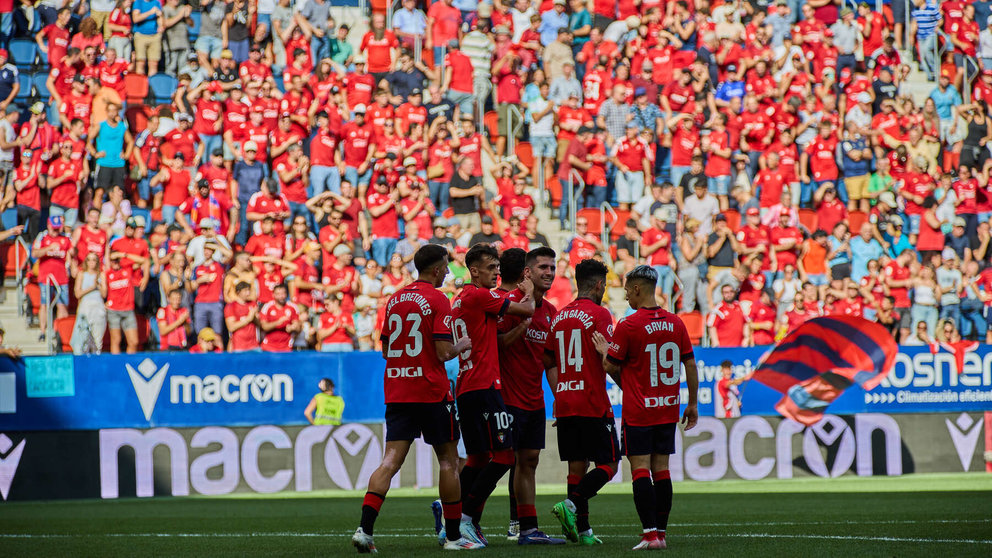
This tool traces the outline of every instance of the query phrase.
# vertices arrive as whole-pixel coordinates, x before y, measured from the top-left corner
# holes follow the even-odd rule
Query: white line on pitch
[[[342,532],[330,533],[264,532],[252,533],[132,533],[84,534],[75,535],[65,534],[0,534],[0,539],[61,539],[106,537],[111,538],[245,538],[258,537],[263,538],[294,537],[338,538],[351,536],[351,533]],[[968,539],[944,539],[878,536],[778,534],[766,533],[727,533],[725,534],[675,534],[673,538],[695,538],[718,539],[737,538],[780,539],[835,540],[870,542],[899,542],[933,544],[959,544],[992,545],[992,540]],[[421,535],[393,533],[381,533],[375,536],[382,538],[436,538],[428,534]]]

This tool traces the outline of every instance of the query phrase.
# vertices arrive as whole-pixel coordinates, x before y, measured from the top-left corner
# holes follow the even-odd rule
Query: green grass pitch
[[[992,474],[969,474],[742,482],[676,483],[667,554],[675,556],[745,557],[796,556],[821,557],[992,556]],[[333,556],[354,555],[349,539],[359,520],[361,493],[328,492],[290,495],[171,498],[0,504],[0,556]],[[521,548],[505,540],[508,507],[505,487],[500,486],[487,507],[483,525],[492,545],[479,556],[615,556],[627,553],[640,532],[628,484],[610,485],[591,502],[591,522],[606,544],[596,547]],[[401,488],[390,493],[376,527],[376,543],[382,556],[435,556],[442,553],[435,542],[429,505],[435,492]],[[538,506],[542,527],[552,534],[560,531],[548,511],[564,487],[544,486],[539,489]]]

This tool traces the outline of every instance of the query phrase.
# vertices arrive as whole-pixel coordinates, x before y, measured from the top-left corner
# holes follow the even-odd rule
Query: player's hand
[[[465,351],[471,349],[472,345],[470,337],[465,337],[460,339],[453,345],[453,349],[456,353],[460,353]]]
[[[533,295],[534,286],[530,278],[526,278],[518,283],[518,287],[521,291],[525,295],[529,297]]]
[[[604,336],[597,331],[592,333],[592,340],[596,350],[601,356],[605,356],[608,351],[608,344]]]
[[[697,423],[698,419],[697,405],[687,405],[684,411],[681,423],[684,427],[685,431],[691,430]]]

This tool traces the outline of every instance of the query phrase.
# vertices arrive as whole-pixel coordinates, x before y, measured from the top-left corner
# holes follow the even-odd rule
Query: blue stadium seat
[[[178,85],[177,79],[166,74],[159,73],[149,77],[149,87],[153,95],[155,104],[169,103]]]
[[[48,73],[39,73],[33,74],[33,84],[38,97],[47,101],[51,96],[47,85]]]
[[[189,15],[193,22],[193,25],[189,27],[188,36],[191,44],[196,41],[199,36],[200,31],[201,27],[201,22],[202,12],[198,11],[194,11]]]
[[[27,72],[21,72],[18,76],[18,80],[21,88],[15,98],[17,102],[22,103],[28,100],[32,95],[33,79],[33,75]]]
[[[10,57],[18,69],[23,71],[32,69],[36,62],[39,54],[39,49],[36,43],[32,40],[20,38],[22,39],[11,39],[9,46]]]

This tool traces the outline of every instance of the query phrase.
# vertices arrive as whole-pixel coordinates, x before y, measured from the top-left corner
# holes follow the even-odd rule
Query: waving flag
[[[830,316],[811,319],[791,332],[762,359],[753,375],[754,379],[784,395],[775,407],[782,415],[808,426],[819,421],[828,405],[841,395],[845,389],[857,382],[864,390],[870,390],[877,386],[893,367],[898,349],[896,343],[883,326],[858,317],[846,316]]]

